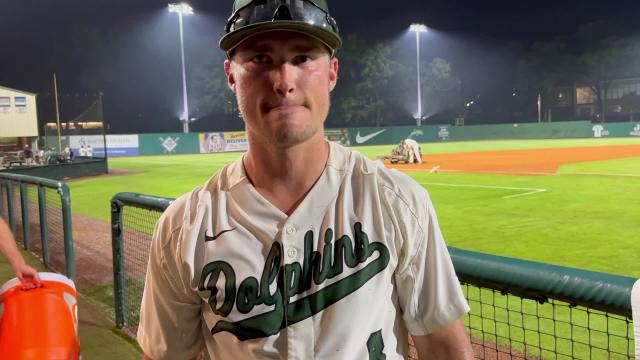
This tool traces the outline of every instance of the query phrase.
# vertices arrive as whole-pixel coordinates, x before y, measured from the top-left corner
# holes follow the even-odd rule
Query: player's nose
[[[286,96],[289,94],[294,92],[296,87],[297,73],[297,69],[292,65],[286,62],[284,62],[279,66],[273,69],[272,74],[273,89],[278,95],[282,96]]]

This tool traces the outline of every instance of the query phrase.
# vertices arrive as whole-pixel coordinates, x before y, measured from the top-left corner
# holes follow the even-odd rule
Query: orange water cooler
[[[24,289],[17,278],[10,280],[0,288],[0,358],[14,360],[75,360],[80,359],[80,353],[78,333],[77,300],[76,290],[73,281],[62,275],[53,273],[38,273],[43,286],[32,289]]]

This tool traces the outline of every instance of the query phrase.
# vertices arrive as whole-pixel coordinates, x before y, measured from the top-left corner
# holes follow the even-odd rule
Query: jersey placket
[[[289,304],[297,294],[288,294],[287,292],[293,279],[287,276],[286,270],[284,273],[284,284],[283,295],[285,298],[285,318],[287,341],[287,359],[308,359],[313,358],[314,339],[313,338],[313,323],[312,319],[307,319],[294,324],[289,323],[288,315],[289,313]],[[303,244],[303,234],[293,222],[287,222],[284,227],[282,235],[283,253],[283,262],[285,267],[292,264],[297,263],[302,267],[304,259],[302,258],[304,253]],[[299,293],[298,297],[303,295]]]

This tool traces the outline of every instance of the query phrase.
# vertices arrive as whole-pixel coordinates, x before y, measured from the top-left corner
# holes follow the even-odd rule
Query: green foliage
[[[391,125],[398,122],[398,114],[406,113],[405,117],[409,118],[407,110],[403,108],[408,94],[412,94],[415,90],[416,78],[415,66],[409,66],[395,59],[390,44],[382,42],[371,44],[366,44],[356,36],[350,35],[345,42],[345,49],[340,52],[341,62],[341,71],[338,107],[344,121],[350,126],[376,126]],[[460,80],[454,76],[450,65],[445,59],[435,58],[428,62],[421,63],[421,87],[423,104],[429,104],[433,107],[441,109],[456,106],[449,100],[460,91]]]
[[[383,43],[378,43],[368,48],[353,64],[360,71],[354,75],[355,80],[352,86],[352,95],[344,98],[341,105],[346,121],[353,126],[369,123],[378,126],[387,123],[390,117],[390,103],[393,97],[388,91],[388,87],[394,80],[398,73],[403,71],[402,65],[390,58],[391,51],[388,45]]]
[[[640,112],[640,94],[636,93],[628,93],[624,95],[620,98],[620,103],[622,107],[622,111],[629,114],[629,120],[632,121],[634,120],[634,113]]]
[[[239,113],[235,96],[228,86],[226,75],[224,71],[223,64],[225,58],[216,52],[210,59],[201,66],[195,69],[193,77],[194,81],[194,88],[200,96],[195,98],[194,103],[194,107],[201,113],[217,112],[227,114],[234,114]]]
[[[430,62],[421,64],[421,75],[422,101],[423,107],[430,109],[438,109],[442,110],[456,107],[461,105],[461,98],[460,94],[461,86],[461,80],[453,75],[451,65],[444,59],[437,57]]]
[[[595,95],[602,121],[604,121],[607,94],[612,80],[617,79],[637,76],[640,63],[640,37],[636,36],[622,35],[616,32],[613,24],[602,21],[597,21],[582,26],[576,33],[570,36],[561,36],[545,42],[537,42],[526,52],[526,60],[521,63],[522,67],[518,73],[519,82],[528,84],[530,92],[542,94],[543,112],[556,101],[556,89],[561,86],[576,84],[582,86],[589,86]]]

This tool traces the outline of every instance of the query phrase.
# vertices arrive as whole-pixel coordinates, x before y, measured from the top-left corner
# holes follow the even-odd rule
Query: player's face
[[[337,80],[338,60],[330,57],[328,49],[316,39],[297,33],[285,31],[274,31],[254,36],[244,42],[239,46],[232,59],[225,61],[225,70],[230,88],[235,94],[250,137],[257,137],[262,141],[280,147],[289,147],[305,142],[320,131],[327,116],[330,104],[330,92],[334,89]]]

